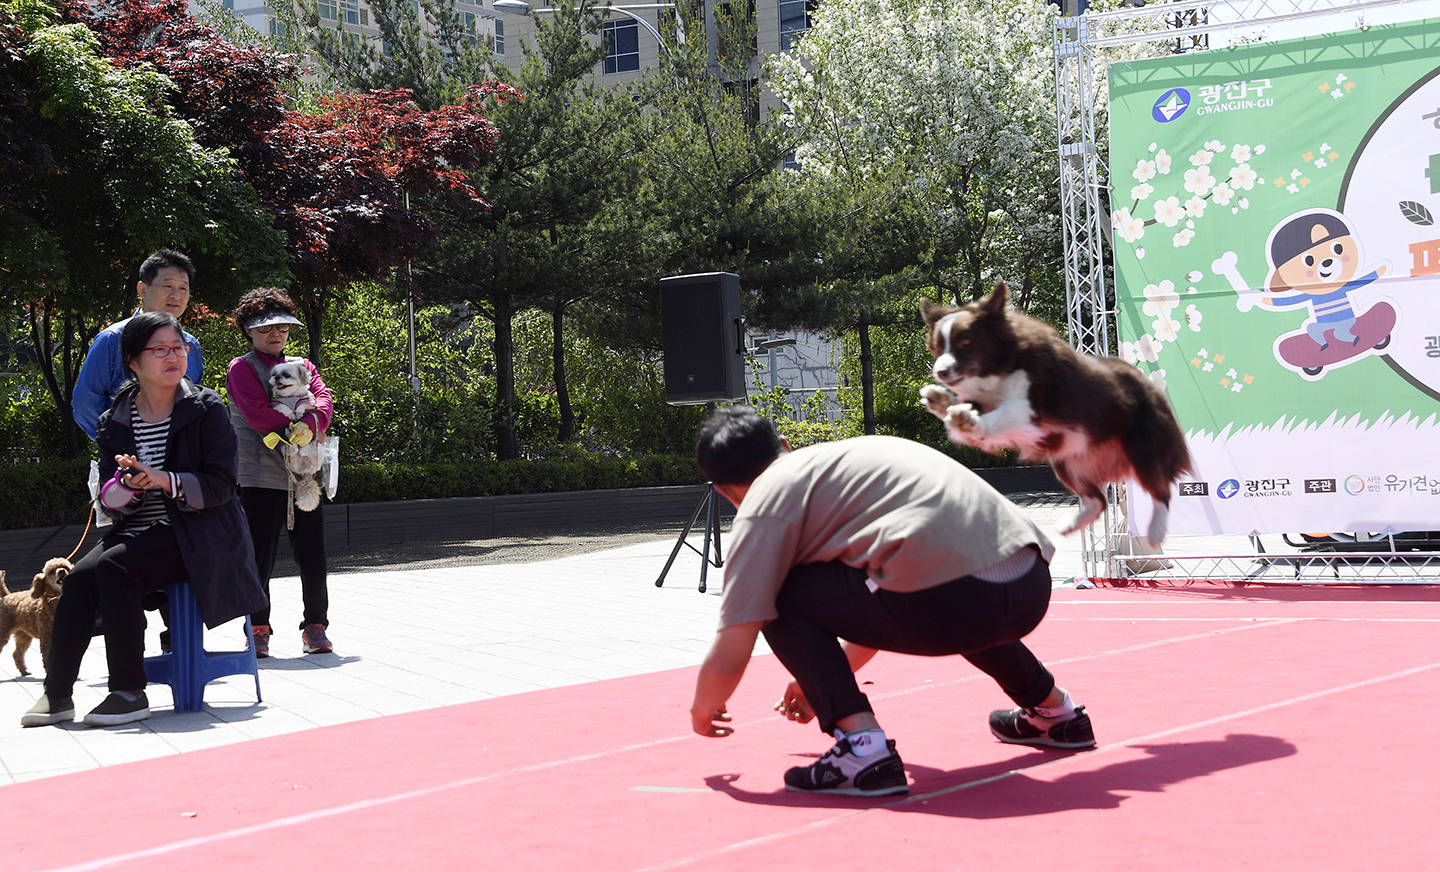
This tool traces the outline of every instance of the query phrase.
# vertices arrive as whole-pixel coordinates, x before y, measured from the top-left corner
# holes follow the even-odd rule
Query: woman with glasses
[[[243,294],[231,319],[253,345],[251,351],[231,361],[226,375],[232,420],[238,435],[240,497],[249,525],[261,584],[266,594],[266,604],[251,615],[257,654],[267,658],[271,633],[269,587],[281,529],[288,527],[290,544],[300,572],[304,613],[300,625],[303,654],[333,652],[327,635],[328,619],[327,566],[322,506],[306,512],[291,506],[289,474],[280,448],[268,448],[263,441],[271,433],[286,437],[292,420],[271,405],[269,370],[282,362],[302,362],[311,375],[309,388],[314,397],[314,408],[299,419],[316,439],[322,439],[331,422],[333,407],[331,392],[324,385],[314,364],[302,358],[286,358],[284,351],[292,327],[300,324],[296,304],[279,288],[258,288]]]
[[[246,524],[236,500],[237,440],[223,400],[214,391],[194,384],[185,376],[190,349],[174,316],[164,312],[144,312],[131,318],[120,335],[121,360],[131,377],[99,419],[96,434],[102,487],[99,502],[117,522],[98,546],[81,559],[64,581],[64,594],[57,603],[46,669],[45,693],[22,718],[23,727],[53,724],[74,719],[72,691],[98,613],[103,617],[110,694],[83,719],[91,726],[112,726],[149,718],[143,655],[142,595],[188,579],[207,625],[212,627],[254,611],[264,603]]]

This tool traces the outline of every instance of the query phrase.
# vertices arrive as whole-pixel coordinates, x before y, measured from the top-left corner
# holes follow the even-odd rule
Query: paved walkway
[[[298,578],[273,579],[275,633],[269,659],[260,662],[263,701],[257,705],[250,676],[234,676],[208,685],[204,712],[174,714],[168,686],[152,686],[149,693],[153,715],[146,723],[92,730],[79,723],[21,730],[18,718],[43,691],[38,677],[18,677],[8,649],[0,656],[0,785],[341,723],[586,682],[699,665],[714,633],[723,570],[710,569],[708,595],[696,592],[701,558],[683,548],[662,589],[654,584],[679,531],[639,532],[440,545],[389,554],[339,555],[330,579],[333,656],[300,654]],[[85,659],[74,699],[80,716],[99,703],[106,693],[103,640],[95,639]],[[1025,511],[1047,532],[1074,511],[1072,499],[1040,498],[1026,500]],[[1053,572],[1059,586],[1081,574],[1079,537],[1061,538]],[[243,623],[235,622],[207,634],[207,649],[240,648]],[[36,647],[28,654],[32,671],[42,672]],[[160,650],[153,629],[147,639],[147,652]]]

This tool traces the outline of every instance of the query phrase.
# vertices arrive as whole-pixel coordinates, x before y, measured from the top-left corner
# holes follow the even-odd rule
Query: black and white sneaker
[[[902,763],[893,740],[887,740],[885,752],[863,757],[856,756],[850,740],[845,737],[844,731],[836,730],[837,743],[815,763],[807,767],[795,767],[786,772],[784,778],[787,790],[797,792],[868,797],[908,794],[909,789]]]
[[[26,712],[22,715],[21,727],[29,727],[51,725],[73,720],[74,714],[74,706],[71,698],[53,699],[46,694],[42,694],[35,704]]]
[[[150,718],[147,696],[143,693],[134,701],[128,700],[118,692],[111,692],[102,703],[84,717],[84,723],[90,726],[112,726],[130,723]]]
[[[1019,708],[993,711],[988,718],[991,731],[1001,742],[1066,749],[1082,749],[1094,747],[1096,742],[1090,720],[1083,706],[1077,706],[1073,714],[1065,718],[1046,718],[1034,709]]]

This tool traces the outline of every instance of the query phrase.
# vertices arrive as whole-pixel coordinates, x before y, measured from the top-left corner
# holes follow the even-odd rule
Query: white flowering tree
[[[1043,288],[1063,302],[1054,145],[1055,108],[1051,47],[1054,7],[1038,0],[999,4],[966,0],[825,0],[796,50],[771,62],[771,86],[791,110],[790,120],[806,137],[796,156],[806,172],[856,190],[882,179],[902,189],[876,195],[876,204],[906,203],[924,216],[924,239],[916,265],[924,281],[958,302],[980,296],[997,277],[1017,283],[1016,296],[1023,306],[1033,289]]]

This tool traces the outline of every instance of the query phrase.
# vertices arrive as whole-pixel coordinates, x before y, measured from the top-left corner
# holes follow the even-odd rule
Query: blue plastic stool
[[[169,601],[171,653],[144,658],[147,680],[152,683],[168,684],[172,690],[175,712],[191,712],[203,710],[205,685],[223,676],[248,673],[255,676],[257,702],[261,701],[257,659],[249,616],[245,620],[247,650],[232,652],[206,652],[203,647],[204,621],[190,584],[183,582],[165,587]]]

